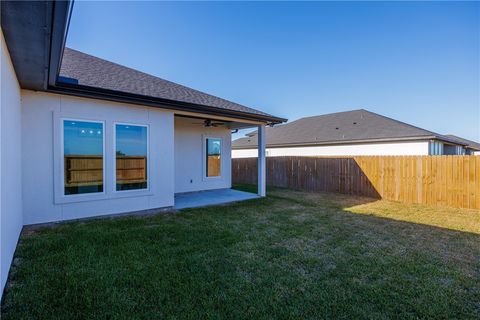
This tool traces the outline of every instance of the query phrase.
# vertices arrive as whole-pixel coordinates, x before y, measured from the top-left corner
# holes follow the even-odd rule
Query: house
[[[445,136],[453,140],[457,140],[460,143],[466,144],[465,147],[465,154],[468,155],[480,155],[480,143],[470,140],[459,137],[455,135],[449,134]]]
[[[344,156],[367,155],[454,155],[469,154],[474,150],[480,151],[480,144],[451,136],[442,135],[362,109],[350,111],[302,118],[292,122],[266,129],[266,136],[267,156]],[[232,158],[257,157],[257,130],[246,136],[233,141]]]
[[[240,128],[257,127],[260,145],[258,195],[265,196],[265,175],[264,136],[265,126],[281,123],[284,119],[74,50],[64,47],[72,5],[69,1],[47,1],[29,2],[1,1],[1,7],[1,182],[0,186],[1,200],[0,212],[1,234],[1,289],[5,286],[9,268],[22,227],[27,225],[162,208],[170,208],[176,206],[176,195],[203,190],[226,190],[231,187],[231,131]]]

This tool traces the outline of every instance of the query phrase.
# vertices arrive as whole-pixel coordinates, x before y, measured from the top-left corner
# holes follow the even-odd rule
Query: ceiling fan
[[[207,119],[203,121],[203,126],[206,127],[216,127],[221,126],[226,124],[223,122],[215,122],[211,120]],[[199,124],[197,123],[191,123],[194,124]]]
[[[211,120],[205,120],[204,123],[204,127],[216,127],[225,125],[225,123],[223,122],[214,122]]]

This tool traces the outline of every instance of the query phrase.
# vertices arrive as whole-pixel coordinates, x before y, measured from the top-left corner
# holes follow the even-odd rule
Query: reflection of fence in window
[[[207,161],[208,159],[207,176],[210,177],[215,176],[219,176],[221,175],[220,164],[221,163],[220,159],[221,159],[220,155],[209,155]]]
[[[117,185],[126,184],[143,184],[147,182],[147,160],[146,156],[116,156],[116,169]]]
[[[96,186],[103,184],[103,156],[87,155],[65,155],[64,160],[65,187],[73,187]]]
[[[103,184],[103,157],[94,155],[90,156],[82,155],[66,155],[64,158],[65,164],[64,168],[65,172],[65,187],[73,187],[94,186]],[[146,156],[117,156],[116,164],[117,178],[117,184],[147,183],[147,161]]]

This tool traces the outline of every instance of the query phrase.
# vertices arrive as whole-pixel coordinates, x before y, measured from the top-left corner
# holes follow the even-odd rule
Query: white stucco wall
[[[223,127],[212,127],[206,128],[200,124],[192,124],[192,119],[176,117],[175,122],[175,192],[178,193],[231,187],[231,131]],[[205,169],[206,165],[205,161],[204,142],[204,137],[221,138],[222,142],[221,177],[205,178]]]
[[[0,195],[0,299],[7,279],[9,270],[13,256],[23,224],[22,211],[22,192],[21,179],[22,175],[21,166],[21,100],[20,89],[10,58],[2,32],[1,39],[1,69],[0,88],[1,86],[0,137],[1,144],[0,153],[0,170],[1,174]]]
[[[400,142],[398,143],[381,143],[327,146],[296,147],[274,148],[267,148],[267,156],[338,156],[381,155],[428,155],[429,149],[429,142]],[[232,158],[238,158],[257,157],[257,149],[240,149],[236,150],[232,150]]]
[[[24,223],[31,224],[80,218],[172,206],[174,202],[174,116],[172,112],[151,108],[118,103],[22,90],[22,128],[23,132],[22,147]],[[105,179],[104,183],[105,195],[92,200],[87,196],[84,201],[78,200],[71,202],[67,195],[67,201],[63,201],[63,182],[60,175],[61,145],[60,117],[82,120],[96,120],[105,121]],[[115,155],[113,144],[113,130],[114,122],[149,125],[150,149],[149,157],[149,191],[114,192],[114,174],[113,166]]]

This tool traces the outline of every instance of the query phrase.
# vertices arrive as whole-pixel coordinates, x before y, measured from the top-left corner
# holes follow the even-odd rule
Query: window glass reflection
[[[64,194],[68,195],[90,193],[103,192],[103,156],[104,152],[103,147],[103,123],[90,122],[80,121],[64,120],[63,125],[64,151]]]
[[[206,163],[206,173],[207,177],[215,177],[221,175],[221,139],[217,138],[206,138],[206,158],[207,156]]]
[[[116,191],[128,190],[146,189],[148,180],[147,177],[147,127],[143,126],[118,124],[115,126],[116,138],[115,136],[116,149]]]

